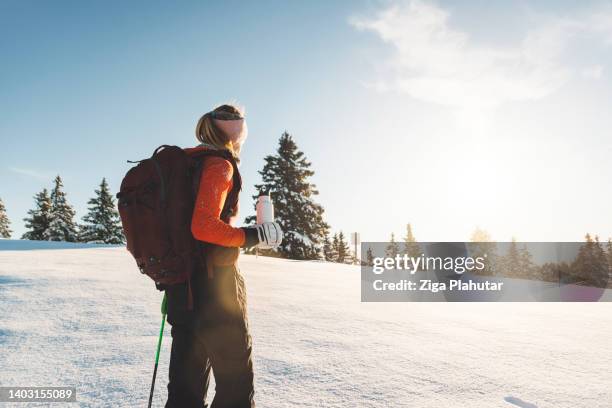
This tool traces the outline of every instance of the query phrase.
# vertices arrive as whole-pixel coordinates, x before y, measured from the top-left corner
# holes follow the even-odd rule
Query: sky
[[[234,101],[245,106],[250,134],[242,152],[242,216],[252,214],[254,187],[265,156],[274,152],[281,133],[288,130],[312,164],[321,202],[333,231],[360,232],[363,241],[387,241],[391,232],[402,237],[409,222],[420,241],[464,241],[476,227],[487,230],[497,241],[577,241],[588,231],[605,239],[612,235],[611,188],[612,126],[612,2],[528,1],[510,2],[452,1],[216,2],[44,2],[0,0],[0,193],[17,238],[24,232],[22,219],[33,205],[33,196],[60,174],[79,220],[86,213],[87,201],[104,176],[115,193],[132,160],[148,157],[159,144],[195,145],[194,128],[199,117],[219,103]]]

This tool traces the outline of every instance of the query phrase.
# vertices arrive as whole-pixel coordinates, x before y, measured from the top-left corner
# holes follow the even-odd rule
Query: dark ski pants
[[[216,386],[214,399],[210,408],[255,408],[254,394],[251,338],[249,334],[246,312],[246,294],[243,278],[234,266],[215,267],[214,279],[200,278],[202,285],[194,285],[200,296],[194,296],[194,316],[193,321],[172,324],[172,345],[169,372],[168,397],[166,408],[202,408],[206,397],[211,370],[214,374]],[[172,305],[172,297],[169,296],[169,318]]]

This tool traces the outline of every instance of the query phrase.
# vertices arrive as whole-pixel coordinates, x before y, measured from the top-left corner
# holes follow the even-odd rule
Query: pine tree
[[[3,202],[1,198],[0,199],[0,237],[3,238],[10,238],[12,233],[12,230],[8,227],[10,227],[10,222],[6,213],[6,210]]]
[[[309,182],[309,178],[315,174],[311,169],[311,164],[297,146],[292,137],[285,131],[280,138],[277,153],[266,157],[264,167],[260,173],[263,183],[255,185],[256,189],[259,193],[271,193],[275,208],[276,221],[280,224],[284,234],[282,243],[276,251],[283,257],[294,259],[319,259],[329,226],[323,220],[324,208],[314,201],[314,196],[319,195],[315,185]],[[248,224],[255,223],[255,216],[250,216],[244,221]]]
[[[331,259],[333,262],[337,262],[339,250],[339,242],[338,235],[339,234],[335,233],[332,238],[331,249],[330,255]]]
[[[371,247],[368,247],[368,249],[366,253],[366,265],[369,266],[373,266],[374,264],[374,257],[373,252]]]
[[[35,240],[48,240],[48,236],[51,212],[51,199],[46,188],[34,196],[35,204],[35,208],[28,211],[29,217],[23,219],[23,220],[28,231],[22,235],[22,239]]]
[[[581,284],[586,286],[603,287],[607,286],[609,270],[606,256],[598,237],[593,238],[587,233],[585,237],[585,242],[580,248],[576,258],[572,265],[570,280],[571,283]]]
[[[606,250],[608,267],[609,271],[609,281],[608,279],[609,287],[612,280],[612,238],[609,238],[607,244]]]
[[[351,263],[351,258],[350,249],[342,231],[340,231],[338,235],[337,242],[338,242],[337,247],[337,262],[342,263]]]
[[[499,257],[498,268],[498,274],[508,277],[515,278],[519,278],[523,277],[521,273],[520,262],[521,262],[521,258],[517,242],[515,237],[512,237],[508,251],[506,255]]]
[[[585,237],[585,243],[580,247],[576,258],[572,264],[572,269],[570,275],[567,277],[570,283],[582,282],[586,279],[585,275],[587,275],[588,271],[591,267],[591,263],[593,256],[593,248],[594,242],[590,234],[588,232]]]
[[[48,240],[53,241],[58,241],[75,242],[77,239],[77,228],[74,220],[75,212],[71,205],[67,202],[66,195],[63,189],[63,183],[59,175],[54,180],[55,186],[51,193],[51,203],[50,220],[48,232]]]
[[[497,245],[492,239],[489,233],[486,231],[477,227],[474,231],[471,236],[469,248],[471,253],[470,257],[477,258],[483,258],[483,262],[485,266],[483,270],[474,270],[474,274],[485,275],[492,275],[499,272],[496,268],[498,262],[497,251]]]
[[[89,207],[89,213],[83,217],[84,224],[80,226],[79,241],[83,242],[113,244],[121,244],[125,241],[120,220],[119,215],[116,209],[114,198],[110,192],[105,178],[103,178],[99,189],[95,190],[96,197],[90,199],[88,203]]]
[[[410,257],[416,258],[420,257],[422,252],[420,246],[417,242],[412,230],[411,224],[409,222],[407,225],[407,233],[404,239],[405,253]]]
[[[609,275],[609,267],[607,255],[600,241],[598,235],[595,238],[595,262],[594,279],[596,287],[604,288],[608,285]]]
[[[390,241],[387,247],[386,248],[386,257],[393,258],[395,258],[400,252],[399,244],[395,241],[395,237],[393,232],[392,232]]]
[[[328,234],[326,234],[323,241],[323,257],[325,261],[334,261],[333,254],[332,244],[329,238]]]
[[[532,260],[533,256],[528,250],[526,244],[522,244],[524,245],[519,249],[519,264],[520,270],[523,276],[527,279],[534,279],[538,278],[537,274],[537,270]]]

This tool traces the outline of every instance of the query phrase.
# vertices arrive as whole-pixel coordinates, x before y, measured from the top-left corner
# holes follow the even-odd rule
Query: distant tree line
[[[265,157],[263,169],[259,172],[263,182],[254,186],[259,193],[271,194],[274,203],[276,220],[280,225],[284,233],[283,241],[280,247],[274,250],[259,251],[263,255],[295,259],[313,260],[322,259],[339,262],[349,262],[353,258],[342,233],[335,234],[330,243],[329,226],[324,220],[324,208],[314,200],[319,191],[310,179],[314,174],[310,163],[288,132],[284,132],[279,139],[276,153]],[[28,212],[28,217],[24,219],[27,230],[22,239],[63,241],[74,242],[121,243],[125,241],[114,199],[104,178],[99,189],[95,190],[95,197],[89,201],[89,211],[82,219],[82,223],[77,224],[73,207],[68,203],[61,178],[57,175],[51,193],[46,189],[35,195],[35,207]],[[4,210],[4,206],[0,200],[0,236],[11,237],[10,224]],[[254,224],[256,219],[255,215],[245,218],[246,225]],[[258,194],[252,197],[257,200]]]
[[[473,240],[471,248],[473,256],[479,256],[486,253],[485,270],[476,273],[480,275],[493,275],[513,278],[543,281],[568,284],[575,284],[602,288],[611,285],[612,269],[612,238],[606,244],[602,244],[596,235],[594,239],[588,232],[585,236],[585,241],[578,249],[575,259],[570,262],[548,262],[538,265],[533,262],[533,256],[525,245],[519,247],[515,239],[513,238],[506,253],[502,255],[497,254],[497,244],[491,240],[485,241]],[[476,236],[477,240],[483,236]]]
[[[533,256],[525,245],[519,246],[515,238],[510,242],[507,252],[501,256],[497,251],[497,244],[486,231],[478,228],[472,234],[468,246],[470,254],[473,258],[486,256],[484,261],[485,267],[482,271],[475,270],[471,273],[487,276],[500,276],[512,278],[544,281],[598,287],[612,287],[612,238],[608,239],[607,243],[603,244],[596,235],[593,239],[592,234],[586,234],[585,241],[579,248],[575,259],[571,262],[548,262],[538,266],[533,261]],[[406,254],[412,257],[420,257],[422,251],[413,233],[411,224],[408,224],[403,243],[398,242],[392,232],[385,253],[386,258]],[[363,264],[373,266],[374,258],[372,248],[368,248]]]
[[[591,235],[587,233],[585,237],[585,241],[579,248],[575,259],[571,262],[548,262],[541,265],[535,265],[532,261],[532,256],[524,245],[519,249],[514,239],[511,244],[507,254],[496,259],[496,268],[495,273],[499,275],[517,278],[598,287],[602,288],[610,285],[610,277],[612,277],[612,242],[610,238],[605,245],[600,242],[597,236],[593,239]]]
[[[27,215],[24,219],[26,230],[21,239],[53,241],[117,244],[122,244],[125,240],[114,198],[110,192],[106,179],[102,179],[99,189],[95,189],[95,196],[88,201],[88,212],[82,219],[82,223],[78,224],[74,219],[76,214],[72,206],[68,202],[61,177],[58,175],[53,182],[53,187],[50,192],[45,188],[34,196],[34,208],[28,211]],[[0,199],[0,235],[5,238],[10,238],[9,220],[6,215],[4,205]]]
[[[344,263],[351,264],[356,262],[355,254],[351,252],[349,245],[345,238],[344,234],[341,230],[339,233],[335,233],[330,240],[329,234],[324,237],[323,256],[323,260],[330,262]]]
[[[284,131],[279,139],[276,152],[264,158],[264,165],[260,173],[262,182],[254,186],[258,194],[252,197],[255,201],[260,194],[270,194],[274,203],[275,219],[280,225],[284,234],[282,243],[276,250],[259,250],[260,255],[303,260],[323,260],[342,263],[351,263],[356,262],[355,254],[352,253],[342,230],[330,236],[330,228],[324,219],[324,208],[314,200],[319,193],[315,185],[310,181],[314,173],[312,166],[289,133]],[[107,243],[124,243],[124,238],[114,200],[104,179],[89,203],[89,213],[83,217],[80,225],[74,220],[75,212],[72,206],[68,203],[61,178],[57,175],[51,193],[46,189],[34,196],[35,207],[28,212],[28,217],[24,219],[27,231],[21,239]],[[4,206],[0,200],[0,235],[10,237],[9,221],[4,212]],[[252,225],[257,221],[255,215],[245,218],[245,224]]]
[[[259,250],[261,255],[303,260],[327,260],[337,262],[352,262],[354,258],[341,231],[330,238],[329,232],[330,228],[324,219],[324,209],[315,199],[319,193],[315,184],[310,181],[314,173],[308,160],[288,132],[283,132],[278,142],[278,146],[275,153],[265,157],[263,169],[259,173],[263,182],[255,185],[258,194],[252,197],[255,201],[261,193],[270,194],[274,203],[275,219],[280,225],[284,234],[282,243],[276,250]],[[75,220],[75,212],[72,206],[68,203],[61,178],[57,176],[50,194],[46,188],[34,196],[35,205],[24,220],[27,230],[21,239],[119,244],[125,241],[114,199],[110,192],[105,179],[103,179],[99,189],[95,190],[95,197],[90,200],[88,212],[79,225]],[[10,223],[4,209],[4,205],[0,199],[0,237],[11,237]],[[256,223],[256,216],[250,216],[245,219],[247,226]]]
[[[259,172],[263,181],[255,186],[258,194],[253,196],[254,201],[262,193],[271,194],[274,203],[276,220],[282,227],[284,234],[283,244],[275,250],[259,251],[263,255],[294,259],[315,260],[343,263],[358,263],[357,254],[352,252],[342,231],[330,235],[330,226],[324,221],[324,208],[314,200],[319,191],[310,179],[314,174],[311,165],[290,134],[285,131],[280,137],[276,153],[265,157],[263,169]],[[35,206],[24,220],[28,229],[21,239],[120,244],[125,241],[114,199],[104,178],[88,204],[88,212],[78,225],[74,220],[75,212],[72,206],[68,203],[61,178],[57,176],[50,194],[46,188],[34,196]],[[478,229],[471,236],[473,255],[488,254],[486,268],[479,273],[486,275],[501,275],[518,278],[551,281],[561,280],[594,285],[600,285],[608,281],[612,270],[612,239],[604,247],[597,237],[593,239],[589,234],[576,259],[572,264],[553,264],[535,265],[527,248],[518,246],[513,239],[508,253],[502,256],[496,255],[496,245],[486,231]],[[422,254],[411,224],[407,224],[405,234],[399,242],[392,233],[384,255],[391,257],[405,253],[416,258]],[[11,236],[10,224],[3,203],[0,198],[0,236],[6,238]],[[374,256],[369,248],[361,262],[372,265]],[[256,216],[249,216],[244,220],[247,225],[256,223]]]

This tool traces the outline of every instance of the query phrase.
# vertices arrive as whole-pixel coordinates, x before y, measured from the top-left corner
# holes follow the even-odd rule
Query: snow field
[[[250,325],[254,343],[257,403],[259,407],[573,407],[612,407],[612,303],[360,303],[360,270],[355,266],[241,256],[240,267],[248,284]],[[161,316],[158,309],[162,296],[147,278],[139,274],[130,255],[122,248],[98,248],[14,251],[0,251],[0,386],[75,386],[80,407],[146,407]],[[164,406],[171,335],[167,325],[161,354],[154,407]],[[4,404],[19,407],[37,404]]]

